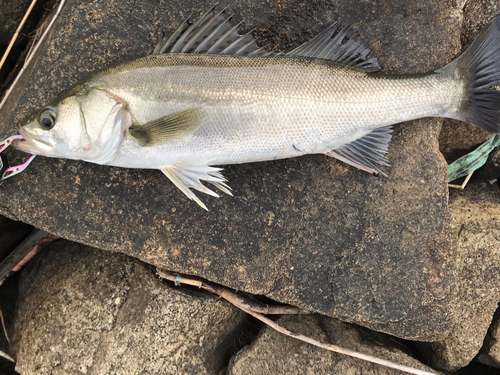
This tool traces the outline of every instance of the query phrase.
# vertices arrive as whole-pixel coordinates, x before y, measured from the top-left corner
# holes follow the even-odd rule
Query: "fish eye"
[[[53,108],[51,107],[46,107],[40,114],[39,118],[39,122],[40,124],[44,129],[49,130],[55,125],[56,119],[56,114]]]

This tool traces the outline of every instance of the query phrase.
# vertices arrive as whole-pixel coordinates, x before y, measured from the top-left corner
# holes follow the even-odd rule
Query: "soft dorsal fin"
[[[392,136],[392,126],[388,126],[373,130],[372,132],[340,148],[328,152],[327,155],[338,159],[357,168],[367,172],[387,176],[384,172],[379,169],[374,163],[384,166],[389,166],[387,159],[383,154],[387,153],[388,149],[388,145]]]
[[[241,23],[232,26],[232,16],[226,16],[225,9],[217,14],[214,7],[193,24],[188,17],[169,38],[161,37],[153,51],[153,54],[172,53],[187,53],[233,55],[238,56],[266,57],[283,55],[293,57],[303,57],[330,60],[348,66],[356,67],[368,72],[374,72],[381,69],[379,62],[376,58],[366,59],[371,51],[369,47],[357,39],[357,35],[350,26],[342,27],[340,22],[335,22],[311,40],[307,42],[290,52],[286,53],[274,51],[267,52],[264,47],[259,47],[251,31],[245,34],[239,34],[238,30]]]
[[[364,43],[358,39],[357,33],[349,26],[342,27],[340,22],[334,22],[314,38],[286,54],[286,56],[297,56],[322,59],[334,61],[340,64],[360,68],[367,72],[375,72],[380,70],[381,66],[376,58],[366,60],[372,50]]]

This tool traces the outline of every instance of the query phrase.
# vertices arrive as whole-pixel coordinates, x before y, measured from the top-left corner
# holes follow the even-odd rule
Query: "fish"
[[[297,157],[308,154],[325,154],[364,171],[385,176],[383,169],[390,166],[386,156],[394,124],[426,117],[445,117],[467,122],[493,133],[500,133],[500,93],[492,88],[500,83],[500,15],[495,17],[465,52],[454,61],[435,71],[411,75],[385,75],[377,58],[370,57],[371,50],[351,27],[337,20],[309,41],[289,52],[267,50],[258,44],[252,32],[240,35],[239,27],[225,11],[217,12],[214,7],[194,22],[187,18],[170,37],[161,37],[153,50],[146,56],[97,71],[64,92],[46,106],[34,112],[18,125],[18,130],[24,140],[14,141],[14,147],[24,152],[50,157],[82,160],[93,163],[118,167],[161,170],[188,198],[207,209],[194,190],[216,197],[218,193],[206,187],[206,183],[231,196],[232,192],[220,166]]]

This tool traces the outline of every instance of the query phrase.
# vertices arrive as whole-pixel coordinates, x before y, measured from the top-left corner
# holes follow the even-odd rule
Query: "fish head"
[[[13,141],[13,146],[19,150],[27,153],[59,158],[78,159],[103,164],[112,159],[123,140],[125,131],[132,123],[132,118],[123,100],[104,90],[93,89],[70,90],[70,95],[64,95],[41,109],[36,111],[18,126],[18,130],[25,140]]]

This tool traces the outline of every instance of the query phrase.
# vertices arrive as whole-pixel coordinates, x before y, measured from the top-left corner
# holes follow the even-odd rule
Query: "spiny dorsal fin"
[[[141,125],[134,125],[129,128],[129,132],[133,139],[141,146],[152,146],[179,141],[196,130],[201,123],[202,115],[202,108],[194,108],[185,111],[173,113]]]
[[[188,17],[166,41],[163,37],[155,47],[153,54],[168,53],[179,53],[216,54],[246,56],[261,56],[268,53],[265,49],[258,46],[251,32],[241,35],[239,34],[238,30],[241,23],[235,25],[231,25],[232,17],[225,14],[226,8],[217,14],[214,7],[193,24]]]
[[[193,24],[188,17],[168,39],[161,38],[152,54],[171,53],[187,53],[233,55],[238,56],[266,57],[284,55],[294,57],[304,57],[330,60],[348,66],[356,67],[368,72],[374,72],[381,69],[377,59],[366,59],[371,51],[365,44],[357,39],[357,35],[350,26],[342,27],[340,22],[335,22],[314,38],[288,53],[273,51],[267,52],[264,47],[257,46],[257,39],[253,37],[252,31],[242,35],[238,31],[240,24],[231,25],[232,16],[225,15],[225,9],[217,14],[214,7]]]
[[[209,189],[200,182],[205,181],[210,183],[225,193],[232,196],[230,188],[226,183],[226,180],[221,173],[221,168],[212,167],[207,165],[174,165],[176,166],[166,167],[161,169],[164,174],[190,199],[194,201],[206,210],[208,210],[205,205],[190,189],[192,188],[204,193],[215,197],[219,197],[219,195]]]
[[[334,61],[340,64],[360,68],[367,72],[375,72],[380,70],[381,66],[376,58],[366,59],[371,52],[370,48],[361,41],[357,39],[357,33],[349,26],[341,27],[341,22],[334,22],[314,38],[288,53],[285,56],[297,56],[322,59]]]
[[[388,145],[392,136],[392,126],[388,126],[373,130],[372,132],[342,147],[327,153],[328,156],[334,157],[361,170],[385,176],[388,176],[372,163],[373,162],[383,166],[389,166],[387,159],[383,154],[387,153],[388,149]]]

